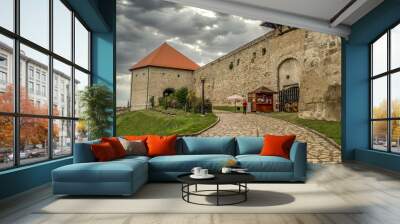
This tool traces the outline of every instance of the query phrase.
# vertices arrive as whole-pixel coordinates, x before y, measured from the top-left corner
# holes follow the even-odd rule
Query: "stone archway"
[[[173,88],[166,88],[163,92],[163,96],[168,96],[175,93],[175,89]]]
[[[301,66],[297,59],[293,58],[286,58],[286,59],[282,61],[279,65],[277,70],[278,78],[278,90],[282,90],[286,86],[294,85],[295,84],[299,85],[300,81],[301,71]]]
[[[277,85],[279,93],[278,96],[278,105],[279,111],[294,112],[298,112],[299,104],[300,89],[299,86],[300,86],[301,66],[297,59],[293,58],[287,58],[282,61],[279,65],[277,69],[278,81]]]

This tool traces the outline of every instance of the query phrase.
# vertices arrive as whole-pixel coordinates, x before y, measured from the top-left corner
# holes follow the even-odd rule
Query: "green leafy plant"
[[[179,109],[180,108],[184,108],[186,106],[187,102],[187,98],[189,93],[188,88],[184,87],[183,87],[179,89],[174,93],[174,95],[177,101]]]
[[[111,127],[112,123],[111,118],[113,114],[113,100],[112,93],[106,86],[97,84],[90,87],[86,87],[85,90],[80,93],[80,105],[83,110],[83,118],[86,122],[87,127],[89,135],[89,139],[95,139],[106,136],[109,136],[110,134],[107,130]]]

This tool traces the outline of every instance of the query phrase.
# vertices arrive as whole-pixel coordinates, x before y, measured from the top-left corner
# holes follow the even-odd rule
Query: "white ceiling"
[[[246,18],[253,19],[295,27],[347,37],[351,33],[350,26],[363,16],[382,2],[383,0],[294,0],[165,0],[172,2],[215,11],[223,13],[238,15]],[[352,4],[337,17],[336,20],[332,20],[338,12],[352,2]]]

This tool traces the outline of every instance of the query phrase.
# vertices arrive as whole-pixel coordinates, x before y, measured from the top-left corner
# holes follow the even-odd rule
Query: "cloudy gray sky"
[[[269,31],[268,29],[260,26],[261,21],[250,20],[233,15],[228,15],[191,7],[184,6],[160,0],[117,0],[117,72],[121,75],[117,77],[117,93],[118,105],[126,105],[129,98],[129,76],[124,76],[120,74],[129,74],[129,68],[139,60],[145,56],[164,42],[168,43],[190,58],[201,66],[229,52]]]

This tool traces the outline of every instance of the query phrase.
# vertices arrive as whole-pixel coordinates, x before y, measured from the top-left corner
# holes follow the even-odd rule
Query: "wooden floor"
[[[392,173],[360,164],[351,163],[312,167],[309,173],[309,182],[320,184],[329,190],[335,193],[345,200],[350,202],[352,201],[363,202],[367,205],[363,208],[361,213],[353,214],[231,214],[119,214],[35,214],[34,211],[39,207],[54,200],[49,186],[44,186],[9,199],[0,202],[0,223],[5,223],[9,224],[14,223],[42,224],[59,223],[82,223],[87,224],[91,223],[120,224],[138,223],[139,224],[205,224],[216,224],[223,223],[236,224],[241,223],[245,224],[262,223],[267,223],[271,224],[278,223],[302,223],[306,224],[321,223],[359,223],[400,224],[400,175]]]

